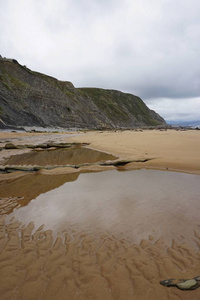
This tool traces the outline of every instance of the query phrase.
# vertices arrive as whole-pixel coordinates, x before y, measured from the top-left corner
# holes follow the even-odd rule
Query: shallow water
[[[199,300],[199,290],[183,292],[174,288],[167,288],[160,285],[160,281],[170,278],[192,278],[199,275],[200,265],[200,222],[199,218],[200,200],[199,176],[179,173],[146,170],[125,171],[127,172],[109,171],[98,173],[54,175],[31,174],[2,182],[0,206],[4,214],[0,219],[0,296],[2,300],[48,300],[86,300],[90,299],[105,300],[155,300],[166,299]],[[17,196],[23,197],[18,200]]]
[[[23,166],[27,165],[32,166],[36,165],[41,166],[53,166],[58,165],[56,166],[65,165],[74,165],[86,163],[94,163],[109,160],[113,160],[117,158],[110,154],[86,148],[79,147],[81,148],[60,149],[42,150],[36,151],[38,150],[33,150],[27,153],[20,154],[14,155],[5,160],[4,165],[10,165],[14,166],[18,165]]]
[[[79,231],[84,230],[90,233],[97,233],[108,232],[118,236],[122,235],[134,243],[139,243],[142,239],[147,238],[150,234],[155,240],[163,236],[170,243],[174,237],[181,242],[187,241],[194,247],[196,246],[193,240],[193,227],[199,225],[200,193],[199,176],[187,174],[170,172],[147,170],[137,170],[124,172],[110,171],[98,173],[81,174],[79,177],[75,174],[62,178],[63,181],[58,184],[59,187],[41,194],[30,202],[27,206],[15,210],[7,219],[14,217],[27,225],[32,220],[37,228],[44,223],[46,229],[51,229],[56,233],[69,228],[78,230]],[[50,176],[42,176],[39,175],[35,178],[45,184],[44,178],[54,179]],[[37,186],[33,181],[33,186],[29,185],[30,190],[34,189],[37,190]],[[65,180],[70,180],[70,182],[62,184]],[[17,196],[24,196],[22,192]],[[60,176],[56,176],[56,181]]]

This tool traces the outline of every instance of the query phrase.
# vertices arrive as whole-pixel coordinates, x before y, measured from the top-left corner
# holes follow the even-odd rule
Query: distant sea
[[[200,121],[185,121],[180,120],[176,121],[167,121],[168,126],[169,125],[176,126],[184,126],[194,128],[198,127],[199,129],[200,127]]]

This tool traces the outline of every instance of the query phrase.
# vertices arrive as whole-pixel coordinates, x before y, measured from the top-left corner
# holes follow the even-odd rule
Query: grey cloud
[[[147,99],[146,103],[151,109],[155,110],[165,118],[168,122],[176,120],[183,121],[192,121],[199,120],[200,122],[200,97],[196,97],[198,98],[188,98],[178,99],[170,98],[160,98],[148,100]]]
[[[166,105],[165,98],[173,99],[190,99],[200,96],[200,72],[199,63],[200,41],[200,21],[199,17],[200,5],[199,0],[184,1],[180,0],[175,1],[169,0],[144,0],[138,1],[126,0],[122,1],[118,0],[46,0],[42,1],[36,0],[9,0],[0,2],[0,23],[1,33],[0,37],[1,55],[15,58],[21,63],[26,65],[32,69],[48,74],[62,80],[71,80],[75,86],[94,86],[98,87],[116,89],[135,94],[152,103],[152,99],[158,99],[163,102],[163,109]],[[195,107],[194,101],[187,100],[188,106],[190,102]],[[180,113],[184,114],[185,107]]]

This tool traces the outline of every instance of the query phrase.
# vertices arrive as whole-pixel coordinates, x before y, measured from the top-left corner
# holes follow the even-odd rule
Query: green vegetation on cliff
[[[131,94],[124,93],[114,90],[108,90],[97,88],[75,88],[71,82],[60,81],[52,77],[36,72],[32,71],[26,67],[21,65],[15,60],[0,58],[0,97],[1,119],[6,125],[23,126],[59,126],[65,128],[87,128],[91,129],[110,128],[130,128],[142,126],[149,126],[164,125],[165,121],[157,114],[148,108],[140,98]]]

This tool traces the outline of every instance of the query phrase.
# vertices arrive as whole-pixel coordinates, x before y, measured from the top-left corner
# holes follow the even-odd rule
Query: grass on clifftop
[[[131,94],[125,93],[119,91],[113,90],[109,90],[98,88],[79,88],[78,91],[84,96],[89,96],[99,108],[106,112],[107,116],[111,118],[115,115],[121,120],[127,120],[128,114],[129,113],[136,118],[140,123],[145,121],[147,125],[155,126],[160,124],[160,121],[154,120],[150,114],[148,107],[145,104],[140,98]]]
[[[108,90],[96,88],[78,88],[79,93],[83,95],[83,96],[87,96],[90,97],[97,106],[98,107],[107,114],[108,117],[112,119],[114,115],[120,119],[121,120],[126,120],[127,118],[127,113],[124,111],[123,106],[116,101],[116,96],[114,95],[112,90]]]

